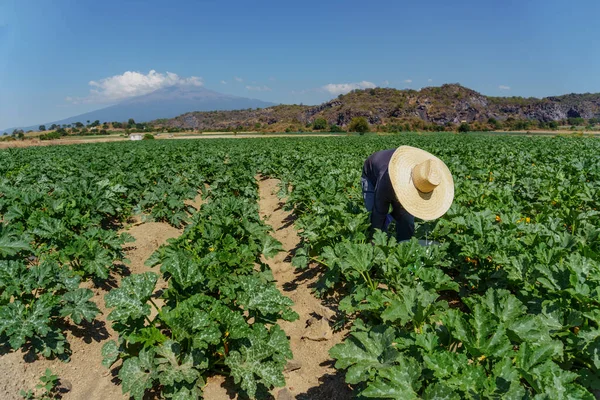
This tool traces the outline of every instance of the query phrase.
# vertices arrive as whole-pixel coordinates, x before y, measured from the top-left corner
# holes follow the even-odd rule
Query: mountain
[[[102,122],[123,122],[132,117],[137,123],[164,118],[171,118],[192,111],[228,110],[269,107],[275,104],[258,100],[219,93],[199,86],[181,85],[170,86],[147,94],[131,98],[114,105],[94,111],[57,121],[46,123],[47,127],[52,124],[70,124],[76,122],[82,122],[98,120]],[[26,130],[37,130],[39,125],[20,128]],[[11,132],[16,128],[4,129],[5,132]]]
[[[501,97],[489,97],[457,84],[446,84],[439,87],[429,87],[418,90],[402,90],[383,88],[356,90],[317,106],[280,105],[258,110],[243,110],[212,112],[196,112],[188,113],[161,123],[167,127],[191,128],[201,130],[233,129],[240,126],[251,128],[258,123],[272,131],[289,129],[296,130],[318,118],[325,118],[330,125],[347,126],[354,117],[363,116],[373,125],[390,125],[416,121],[425,124],[443,126],[447,124],[474,123],[486,123],[492,118],[500,122],[515,120],[534,120],[546,123],[571,118],[582,118],[587,119],[600,117],[600,94],[573,94],[543,98]]]

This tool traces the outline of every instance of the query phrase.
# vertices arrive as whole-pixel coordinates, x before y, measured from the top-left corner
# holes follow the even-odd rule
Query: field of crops
[[[265,260],[282,251],[267,222],[259,217],[257,176],[280,179],[279,195],[293,214],[301,242],[291,255],[298,274],[313,271],[317,278],[313,293],[336,312],[332,328],[349,333],[328,353],[356,397],[400,399],[591,399],[600,386],[600,140],[592,138],[543,138],[408,134],[389,137],[361,137],[185,140],[113,143],[0,150],[0,344],[7,355],[15,352],[70,361],[69,332],[94,322],[103,308],[116,334],[102,346],[103,366],[89,366],[101,373],[110,367],[123,391],[134,398],[201,398],[207,377],[218,374],[231,377],[235,390],[251,397],[267,397],[270,389],[286,385],[284,370],[294,355],[283,325],[301,322],[291,299],[279,289]],[[454,176],[456,196],[450,211],[440,220],[417,224],[416,238],[400,244],[383,232],[371,233],[359,190],[362,162],[372,152],[405,144],[423,148],[445,161]],[[124,249],[132,239],[122,228],[133,214],[184,229],[182,235],[168,242],[145,261],[154,271],[128,275]],[[93,297],[96,286],[108,290],[100,305]],[[197,209],[187,204],[201,191],[204,203]],[[423,248],[416,240],[426,237],[441,245]]]

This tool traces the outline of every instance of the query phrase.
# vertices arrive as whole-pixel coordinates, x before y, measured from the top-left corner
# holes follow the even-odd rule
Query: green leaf
[[[243,345],[229,353],[225,360],[225,364],[230,368],[235,383],[240,385],[243,390],[251,397],[255,396],[259,385],[269,388],[285,386],[285,379],[283,375],[283,369],[285,365],[285,360],[292,357],[287,338],[279,326],[275,324],[269,331],[262,325],[254,325],[250,334]]]
[[[121,282],[121,286],[112,290],[105,295],[106,308],[114,308],[106,318],[111,321],[121,321],[130,318],[134,319],[150,315],[150,307],[147,303],[153,292],[158,278],[157,274],[150,272],[133,275],[124,278]]]
[[[64,335],[57,329],[49,332],[43,336],[36,336],[32,338],[31,343],[35,353],[41,353],[44,357],[49,358],[56,356],[64,361],[68,361],[68,343]]]
[[[397,362],[399,364],[392,367],[379,370],[377,378],[372,382],[368,383],[367,388],[360,394],[366,397],[404,400],[415,399],[419,398],[415,390],[420,387],[419,380],[421,373],[421,369],[419,363],[412,358],[406,357],[398,357]]]
[[[224,329],[228,329],[227,321],[227,317],[221,314],[217,315],[211,315],[210,311],[216,309],[221,303],[211,297],[202,295],[195,295],[188,299],[179,303],[174,309],[161,312],[161,318],[171,329],[174,336],[180,341],[187,338],[192,340],[194,348],[205,349],[210,345],[215,345],[220,342],[223,334],[219,328],[224,324]],[[227,307],[223,306],[225,313],[235,313]],[[238,314],[241,319],[241,323],[247,327],[246,323],[242,316]]]
[[[447,386],[441,383],[436,383],[425,388],[423,396],[423,400],[460,400],[461,398],[458,393],[453,390]]]
[[[122,382],[122,389],[124,394],[127,393],[136,400],[143,400],[144,395],[147,390],[153,387],[157,372],[154,366],[154,350],[150,349],[142,349],[137,357],[128,358],[123,363],[118,375]]]
[[[29,238],[25,236],[18,238],[7,234],[3,234],[0,238],[0,256],[14,256],[19,252],[23,250],[30,250]]]
[[[303,247],[299,247],[296,251],[292,260],[291,264],[296,268],[300,269],[304,269],[308,266],[309,258],[307,252],[307,250]]]
[[[99,310],[95,303],[88,300],[93,297],[93,292],[89,289],[79,288],[74,291],[67,292],[62,296],[63,304],[60,313],[61,317],[70,316],[75,324],[80,324],[84,318],[89,322],[93,321],[96,316],[99,312]]]
[[[200,269],[199,265],[193,260],[193,255],[178,251],[179,252],[169,253],[164,259],[161,268],[161,272],[170,274],[173,280],[179,284],[184,289],[204,280],[204,276]]]
[[[356,384],[366,380],[372,372],[393,366],[401,355],[393,346],[395,334],[394,328],[382,326],[373,327],[369,332],[354,332],[343,342],[332,347],[329,352],[330,356],[336,360],[335,367],[338,369],[348,369],[346,376],[346,381],[351,384]]]
[[[140,343],[146,348],[151,347],[164,342],[167,340],[167,337],[157,328],[153,326],[143,327],[142,329],[127,336],[127,340],[131,343]]]
[[[182,356],[180,344],[171,340],[167,340],[160,346],[156,348],[156,355],[155,364],[156,362],[159,381],[162,385],[173,385],[180,382],[194,383],[200,376],[200,372],[194,368],[194,361],[191,354],[187,354]]]
[[[405,325],[413,320],[415,325],[419,326],[425,319],[431,306],[439,296],[435,293],[430,292],[425,290],[420,284],[414,287],[409,287],[405,286],[400,288],[397,293],[397,297],[392,300],[389,307],[380,315],[384,322],[389,321],[394,322],[399,321],[401,325]]]
[[[237,280],[238,285],[237,296],[237,302],[242,306],[244,310],[249,311],[259,319],[265,317],[269,320],[273,319],[273,316],[278,317],[282,317],[288,321],[293,321],[299,318],[298,314],[289,309],[293,304],[292,300],[282,294],[272,282],[264,283],[255,275],[248,276],[240,276]]]
[[[262,242],[262,248],[261,252],[267,259],[276,256],[278,253],[283,251],[282,244],[271,236],[266,234]]]
[[[344,243],[340,250],[343,252],[343,258],[341,264],[343,270],[348,269],[364,273],[368,272],[372,268],[374,253],[373,246],[369,244],[364,244]],[[339,256],[341,254],[336,248],[336,252]]]
[[[114,364],[119,357],[120,351],[119,347],[114,340],[110,340],[103,345],[101,352],[102,358],[103,356],[102,364],[104,367],[109,368]]]
[[[31,307],[27,307],[18,300],[5,306],[0,307],[0,333],[5,333],[9,338],[9,343],[13,349],[17,349],[24,345],[28,338],[32,338],[35,335],[44,336],[51,331],[50,325],[51,321],[50,317],[52,308],[54,307],[52,295],[46,293],[36,300]]]
[[[437,351],[429,354],[423,354],[424,363],[427,368],[433,371],[434,376],[441,379],[459,375],[463,366],[467,364],[468,360],[465,354],[446,351]]]

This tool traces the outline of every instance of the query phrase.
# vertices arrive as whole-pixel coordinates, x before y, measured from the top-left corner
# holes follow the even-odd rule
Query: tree
[[[583,118],[579,117],[569,117],[567,120],[569,125],[576,126],[584,125],[585,122]]]
[[[59,126],[55,124],[51,124],[49,128],[51,130],[56,130],[58,127]]]
[[[84,126],[84,124],[80,122],[75,122],[75,127],[78,128],[83,128]]]
[[[134,126],[135,124],[135,120],[132,118],[131,117],[128,121],[128,125],[130,128]]]
[[[470,127],[469,124],[465,123],[461,123],[461,124],[458,128],[458,132],[465,133],[470,131]]]
[[[350,122],[348,130],[351,132],[357,132],[361,134],[363,134],[369,131],[370,129],[369,123],[365,117],[354,117]]]
[[[95,120],[90,126],[92,127],[96,127],[100,125],[100,121],[99,120]]]
[[[46,129],[45,125],[40,125],[38,129],[40,130],[38,131],[46,131]]]
[[[144,133],[143,140],[152,140],[156,138],[151,134],[147,133],[145,135]]]
[[[318,118],[314,121],[313,125],[313,129],[316,130],[322,130],[327,129],[328,124],[326,120],[323,118]]]

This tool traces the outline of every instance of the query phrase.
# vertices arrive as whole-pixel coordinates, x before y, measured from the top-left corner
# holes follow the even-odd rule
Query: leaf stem
[[[150,296],[149,300],[156,310],[160,313],[161,310],[160,309],[157,305]]]
[[[331,267],[321,260],[315,257],[309,256],[309,260],[310,259],[329,268],[331,268]]]

